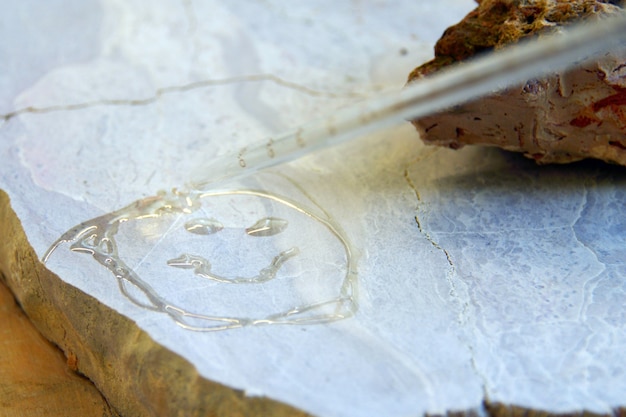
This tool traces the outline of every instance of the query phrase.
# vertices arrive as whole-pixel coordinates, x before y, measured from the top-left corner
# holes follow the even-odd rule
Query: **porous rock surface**
[[[532,79],[524,84],[413,122],[426,143],[457,149],[468,144],[495,146],[512,151],[521,152],[540,163],[566,163],[588,158],[594,158],[626,166],[626,119],[623,106],[626,102],[625,78],[626,57],[623,53],[602,55],[599,59],[585,61],[561,72],[537,79]],[[522,39],[554,32],[573,22],[599,20],[622,10],[618,2],[587,0],[566,1],[556,0],[545,1],[529,0],[508,1],[498,0],[484,0],[459,23],[447,29],[435,48],[435,58],[414,70],[409,77],[409,81],[426,76],[438,70],[486,51],[497,50],[517,42]]]

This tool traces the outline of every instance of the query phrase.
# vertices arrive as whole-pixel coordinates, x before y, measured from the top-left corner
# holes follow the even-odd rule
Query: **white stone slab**
[[[604,414],[624,404],[626,327],[624,256],[626,227],[619,214],[626,200],[623,169],[592,163],[561,167],[538,167],[520,157],[486,149],[427,150],[409,125],[326,151],[228,186],[229,191],[253,188],[285,197],[322,219],[330,221],[350,243],[358,276],[358,310],[353,317],[327,324],[254,326],[215,332],[198,332],[179,327],[169,314],[143,308],[121,293],[114,276],[87,254],[69,251],[66,243],[54,252],[46,265],[60,277],[131,319],[160,343],[190,361],[203,376],[255,395],[265,395],[322,416],[401,416],[481,408],[483,400],[557,412],[587,410]],[[74,225],[116,210],[138,199],[186,184],[192,171],[205,162],[382,89],[399,88],[412,67],[428,58],[439,33],[474,6],[470,0],[430,2],[316,2],[60,1],[4,6],[2,20],[0,120],[0,188],[7,191],[37,254],[42,256],[52,243]],[[184,234],[185,215],[122,224],[118,240],[120,256],[169,303],[197,313],[259,317],[333,297],[346,272],[344,248],[322,223],[267,199],[233,194],[202,200],[204,217],[219,217],[225,229],[211,236]],[[219,284],[165,264],[182,249],[202,251],[225,274],[252,275],[297,240],[302,254],[287,261],[275,280],[267,284]],[[246,236],[244,228],[268,216],[289,217],[286,232],[266,238]]]

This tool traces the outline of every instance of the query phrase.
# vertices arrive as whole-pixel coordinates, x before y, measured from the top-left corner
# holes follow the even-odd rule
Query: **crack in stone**
[[[418,214],[422,203],[422,199],[419,190],[411,178],[409,172],[409,166],[417,164],[436,152],[436,150],[428,153],[423,153],[411,162],[406,165],[403,174],[405,180],[409,187],[412,191],[416,199],[416,214],[414,218],[419,232],[436,249],[445,256],[446,261],[448,265],[448,270],[446,274],[446,279],[450,288],[449,294],[459,305],[461,309],[458,315],[458,323],[460,327],[468,330],[470,305],[468,301],[462,300],[458,292],[457,287],[453,280],[457,273],[456,266],[450,253],[447,249],[441,246],[424,228],[421,222]],[[477,376],[481,381],[481,388],[483,395],[483,400],[482,413],[487,412],[484,404],[489,403],[488,384],[488,379],[479,368],[476,361],[474,347],[470,341],[466,340],[464,336],[458,335],[460,342],[464,344],[469,353],[470,359],[470,365]],[[470,333],[474,333],[474,329],[469,329]]]
[[[181,0],[182,4],[186,17],[188,25],[188,34],[195,34],[197,27],[197,19],[193,9],[193,5],[191,4],[191,0]]]
[[[606,270],[606,265],[600,261],[597,252],[580,238],[576,230],[577,224],[582,220],[584,211],[587,207],[588,203],[589,188],[590,184],[584,184],[584,192],[575,219],[570,226],[572,232],[576,241],[591,253],[594,257],[597,263],[602,266],[601,270],[596,274],[585,281],[582,287],[582,298],[580,308],[578,314],[578,320],[584,324],[586,328],[592,331],[591,327],[586,323],[586,312],[593,299],[593,292],[602,279],[602,275]]]
[[[30,106],[0,115],[0,120],[7,121],[22,114],[29,113],[37,114],[64,111],[70,111],[102,106],[142,106],[151,104],[158,101],[164,96],[171,94],[210,87],[221,86],[251,82],[272,82],[280,86],[306,94],[315,97],[340,98],[365,98],[364,94],[352,92],[340,93],[335,93],[327,91],[319,91],[297,83],[286,80],[271,74],[253,74],[253,75],[229,77],[229,78],[205,80],[190,83],[178,86],[170,86],[157,89],[153,96],[141,99],[105,99],[65,105],[55,105],[44,107],[38,107]]]
[[[452,277],[456,275],[456,267],[448,250],[444,248],[437,242],[434,239],[423,227],[418,214],[414,217],[419,233],[424,236],[431,245],[445,256],[448,267],[448,271],[446,275],[448,283],[450,284],[450,296],[458,300],[458,293],[456,289],[456,285],[452,282]],[[403,174],[405,180],[412,191],[417,201],[416,211],[417,213],[422,202],[422,200],[420,193],[412,179],[410,178],[409,171],[409,166],[419,162],[426,157],[415,160],[405,167]],[[465,320],[463,317],[459,317],[459,323],[464,324]],[[462,315],[467,311],[464,307],[460,314]]]

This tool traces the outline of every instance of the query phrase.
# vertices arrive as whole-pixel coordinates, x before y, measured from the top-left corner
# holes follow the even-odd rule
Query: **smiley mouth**
[[[275,278],[280,269],[285,262],[299,254],[300,250],[296,247],[291,248],[281,252],[273,258],[270,264],[266,267],[261,269],[257,275],[252,277],[238,277],[240,276],[229,277],[216,274],[211,271],[212,266],[210,261],[200,256],[185,253],[176,258],[171,259],[167,261],[167,265],[173,267],[183,269],[192,269],[195,275],[222,283],[261,283],[269,281]]]

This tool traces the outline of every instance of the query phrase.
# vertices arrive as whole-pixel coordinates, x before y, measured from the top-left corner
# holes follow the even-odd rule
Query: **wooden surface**
[[[116,416],[93,384],[70,369],[61,351],[41,336],[16,303],[8,288],[0,281],[0,416],[22,417],[55,416],[77,417],[98,416]]]

